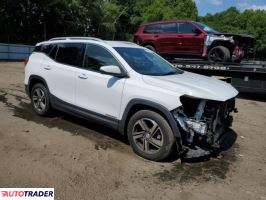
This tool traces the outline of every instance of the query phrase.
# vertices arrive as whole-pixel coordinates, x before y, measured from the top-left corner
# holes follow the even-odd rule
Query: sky
[[[214,13],[223,11],[232,6],[238,7],[237,8],[241,11],[243,11],[247,9],[255,9],[253,10],[261,9],[266,10],[266,0],[193,0],[196,2],[198,9],[199,14],[200,16],[204,16],[208,13],[214,14],[212,13]]]

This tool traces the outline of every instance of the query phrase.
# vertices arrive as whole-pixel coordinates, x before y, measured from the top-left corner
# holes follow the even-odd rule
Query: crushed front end
[[[176,119],[178,125],[181,132],[182,140],[182,146],[188,148],[192,148],[199,147],[204,149],[217,150],[220,148],[220,140],[225,132],[227,131],[232,124],[233,118],[231,114],[233,112],[237,112],[235,105],[235,98],[230,99],[224,102],[210,100],[198,99],[186,96],[182,96],[180,99],[182,104],[182,106],[173,111],[174,118]]]

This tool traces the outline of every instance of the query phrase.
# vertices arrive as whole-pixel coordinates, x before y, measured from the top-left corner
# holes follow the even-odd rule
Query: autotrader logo
[[[37,200],[35,199],[42,200],[54,200],[54,188],[0,188],[0,200]]]

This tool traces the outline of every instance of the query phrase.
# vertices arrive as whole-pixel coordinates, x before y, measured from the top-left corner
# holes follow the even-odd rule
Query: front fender
[[[172,130],[175,137],[180,138],[181,138],[181,136],[175,119],[171,112],[166,108],[158,103],[147,100],[141,99],[132,99],[127,105],[123,114],[121,121],[119,122],[118,129],[120,133],[125,134],[125,129],[127,125],[128,120],[128,116],[132,108],[137,105],[141,106],[142,105],[154,108],[154,109],[158,110],[162,113],[163,113],[167,120]]]

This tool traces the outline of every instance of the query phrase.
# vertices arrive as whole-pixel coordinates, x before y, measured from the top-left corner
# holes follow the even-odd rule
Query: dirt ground
[[[237,135],[236,142],[228,151],[224,152],[218,157],[203,162],[187,163],[181,163],[179,159],[169,162],[158,163],[145,160],[134,154],[124,138],[116,132],[98,125],[63,114],[50,118],[38,117],[31,108],[29,100],[24,91],[24,68],[23,63],[10,63],[0,62],[0,187],[54,187],[56,199],[84,200],[93,199],[182,199],[186,200],[195,199],[205,200],[222,199],[255,199],[266,200],[266,97],[257,95],[242,95],[237,100],[238,113],[234,115],[235,119],[233,129]]]

